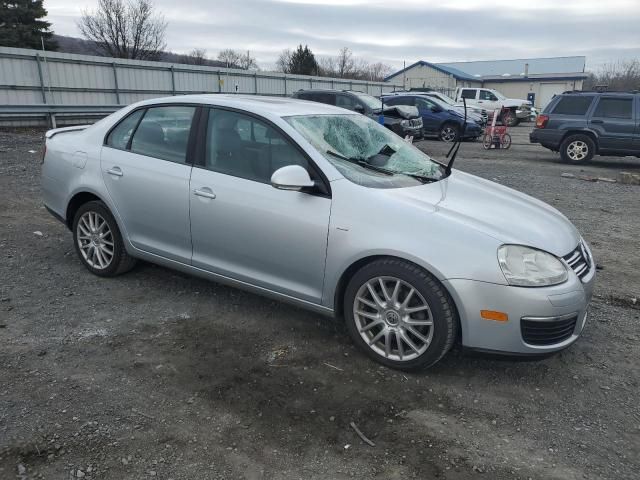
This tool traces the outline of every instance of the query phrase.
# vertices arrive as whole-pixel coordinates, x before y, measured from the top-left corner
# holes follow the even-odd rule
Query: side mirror
[[[439,113],[443,111],[443,108],[437,105],[435,105],[431,107],[432,112],[437,113]]]
[[[365,110],[363,106],[358,104],[354,106],[354,111],[357,113],[364,114],[365,112]]]
[[[304,188],[310,188],[316,185],[311,179],[306,169],[299,165],[289,165],[280,168],[274,172],[271,178],[271,184],[274,188],[284,190],[299,191]]]

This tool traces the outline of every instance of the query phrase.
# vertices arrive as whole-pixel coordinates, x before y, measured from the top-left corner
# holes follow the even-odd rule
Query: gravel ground
[[[251,294],[146,264],[117,279],[102,279],[89,274],[75,257],[70,233],[42,208],[39,186],[41,131],[0,131],[0,473],[0,478],[205,479],[347,479],[351,478],[632,479],[640,472],[640,334],[638,330],[640,312],[633,299],[640,295],[640,187],[562,178],[561,172],[614,178],[620,170],[640,172],[640,160],[600,158],[587,167],[562,166],[554,153],[527,143],[528,126],[512,129],[514,144],[510,151],[484,151],[479,143],[464,143],[456,167],[529,193],[556,206],[577,225],[593,248],[600,269],[590,319],[583,337],[568,350],[545,360],[525,362],[474,356],[455,349],[435,367],[422,373],[404,374],[377,366],[354,349],[341,323]],[[434,140],[419,144],[426,151],[441,159],[448,146]],[[349,425],[353,421],[375,445],[365,444]]]

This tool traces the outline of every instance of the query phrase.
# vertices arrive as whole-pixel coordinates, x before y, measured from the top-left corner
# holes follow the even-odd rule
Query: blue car
[[[446,142],[452,142],[458,139],[461,134],[463,139],[476,139],[482,135],[483,131],[482,127],[470,118],[467,119],[466,127],[463,133],[461,133],[464,121],[464,115],[456,110],[446,108],[447,106],[439,103],[432,98],[423,95],[415,94],[397,94],[390,96],[386,96],[382,98],[385,106],[402,105],[416,106],[423,121],[423,132],[424,136],[435,136]]]

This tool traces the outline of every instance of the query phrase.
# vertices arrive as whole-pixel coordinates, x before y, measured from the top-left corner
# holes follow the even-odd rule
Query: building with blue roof
[[[434,63],[421,60],[388,76],[385,80],[401,86],[406,90],[417,89],[434,89],[454,97],[456,88],[469,87],[481,87],[498,90],[507,97],[527,99],[528,95],[533,94],[535,107],[542,108],[557,94],[567,90],[580,90],[587,75],[585,71],[585,57],[581,56],[562,57],[481,61]]]

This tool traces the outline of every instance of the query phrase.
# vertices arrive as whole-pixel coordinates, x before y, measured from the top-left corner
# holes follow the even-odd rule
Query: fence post
[[[45,88],[42,69],[40,57],[40,55],[36,53],[36,57],[38,70],[40,84],[43,103],[47,105],[47,101]]]
[[[283,74],[284,86],[284,96],[287,96],[287,79],[286,74]]]
[[[172,91],[172,95],[174,96],[176,95],[175,82],[174,70],[174,66],[172,65],[170,68],[171,73]]]
[[[353,81],[350,81],[350,90],[353,90]]]
[[[116,63],[112,61],[112,66],[114,78],[116,101],[117,105],[121,105],[121,100],[120,98],[118,81],[117,74],[117,70]]]
[[[310,84],[310,89],[313,89],[313,79],[311,76],[309,80]]]
[[[258,95],[258,77],[257,70],[254,74],[254,85],[255,95]]]

